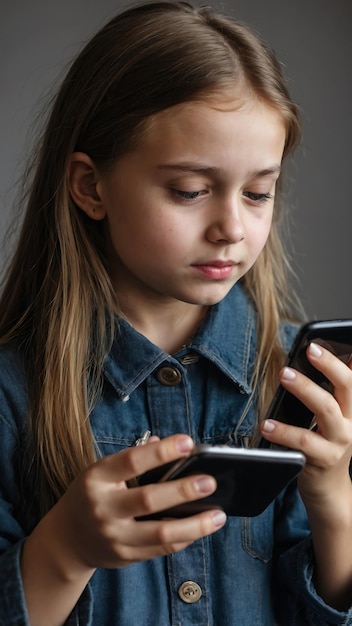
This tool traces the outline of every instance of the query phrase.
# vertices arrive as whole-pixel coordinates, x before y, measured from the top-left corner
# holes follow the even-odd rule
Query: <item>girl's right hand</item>
[[[153,441],[144,446],[133,447],[104,458],[90,467],[74,480],[64,495],[51,512],[58,520],[64,551],[68,550],[72,558],[84,568],[120,568],[136,562],[150,559],[181,550],[194,541],[221,528],[226,523],[226,516],[222,511],[212,510],[187,518],[174,520],[170,519],[147,521],[136,521],[136,517],[148,515],[185,502],[203,498],[216,490],[216,480],[210,476],[193,476],[169,482],[128,489],[126,485],[127,481],[157,466],[188,455],[194,445],[191,438],[184,435],[175,435],[159,441]]]
[[[26,605],[30,623],[34,626],[63,626],[96,568],[120,568],[138,561],[147,560],[181,550],[194,541],[215,531],[224,525],[227,517],[220,511],[207,511],[192,517],[174,520],[136,521],[136,517],[151,514],[182,503],[210,495],[216,488],[215,479],[209,476],[193,476],[169,482],[128,489],[126,485],[127,481],[157,466],[188,455],[193,446],[192,440],[184,435],[176,435],[156,442],[154,438],[148,445],[133,447],[100,460],[84,471],[72,483],[64,495],[39,523],[24,543],[21,556],[21,568]]]

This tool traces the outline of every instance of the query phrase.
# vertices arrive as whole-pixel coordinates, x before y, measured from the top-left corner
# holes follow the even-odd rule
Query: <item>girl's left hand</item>
[[[317,510],[323,505],[325,516],[329,507],[332,514],[335,507],[342,502],[352,502],[352,488],[349,473],[349,467],[352,454],[352,363],[348,366],[327,350],[316,344],[311,344],[307,349],[307,356],[311,364],[328,378],[334,386],[334,396],[330,393],[299,372],[290,368],[283,368],[280,374],[280,381],[283,387],[300,399],[315,415],[317,425],[315,430],[300,428],[272,420],[264,422],[262,428],[263,437],[271,442],[301,451],[305,454],[307,462],[299,477],[299,486],[302,497],[307,507]]]

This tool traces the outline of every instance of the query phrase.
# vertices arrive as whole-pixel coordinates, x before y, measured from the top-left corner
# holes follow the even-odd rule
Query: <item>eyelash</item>
[[[273,195],[269,193],[262,193],[248,192],[244,192],[244,195],[250,200],[257,203],[262,204],[266,203],[267,202],[273,198]]]
[[[202,196],[205,192],[203,191],[184,191],[175,189],[171,189],[172,193],[176,195],[177,197],[183,201],[188,202],[195,200]]]
[[[198,191],[184,191],[172,188],[171,191],[180,199],[185,202],[190,202],[197,199],[206,193],[206,192],[202,190]],[[273,194],[267,193],[243,192],[245,193],[243,195],[253,202],[260,204],[264,204],[273,198]]]

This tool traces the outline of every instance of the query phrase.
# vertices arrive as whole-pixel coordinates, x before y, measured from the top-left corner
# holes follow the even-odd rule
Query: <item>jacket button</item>
[[[164,385],[171,386],[178,385],[181,381],[182,377],[181,373],[176,367],[166,366],[159,369],[156,373],[156,377],[159,382]]]
[[[202,595],[202,591],[200,586],[196,583],[192,581],[186,581],[181,584],[178,590],[179,596],[183,602],[188,603],[195,603],[200,599]]]

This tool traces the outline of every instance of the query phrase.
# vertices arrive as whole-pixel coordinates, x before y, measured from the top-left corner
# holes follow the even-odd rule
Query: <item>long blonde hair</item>
[[[96,449],[89,422],[90,411],[100,392],[103,362],[114,336],[114,312],[118,306],[107,268],[102,224],[88,219],[74,204],[68,192],[67,169],[73,151],[86,152],[100,168],[108,168],[122,155],[133,148],[150,116],[173,105],[200,97],[243,78],[258,97],[280,112],[286,126],[285,157],[299,144],[300,126],[297,107],[290,99],[277,60],[269,48],[245,26],[209,8],[195,8],[184,2],[156,2],[133,7],[114,18],[91,39],[71,66],[52,105],[50,114],[27,177],[28,198],[18,244],[4,282],[0,306],[0,344],[14,344],[23,357],[29,380],[29,466],[39,479],[43,513],[60,497],[77,474],[96,459]],[[276,201],[273,227],[264,250],[243,282],[258,312],[259,348],[254,380],[259,391],[259,405],[265,407],[273,391],[283,353],[278,338],[279,320],[292,317],[286,277],[287,264],[279,235],[281,207]]]

